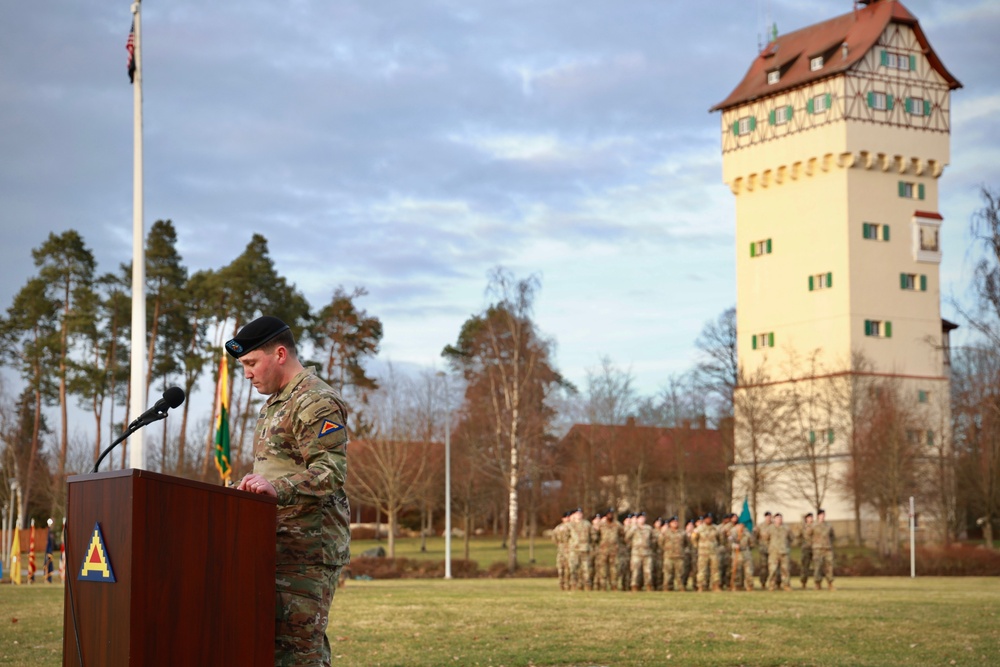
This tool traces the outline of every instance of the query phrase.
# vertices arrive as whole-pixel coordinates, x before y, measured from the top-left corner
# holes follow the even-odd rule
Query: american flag
[[[128,51],[128,58],[127,67],[130,83],[134,83],[134,78],[136,69],[135,56],[135,19],[133,18],[126,46],[126,50]]]

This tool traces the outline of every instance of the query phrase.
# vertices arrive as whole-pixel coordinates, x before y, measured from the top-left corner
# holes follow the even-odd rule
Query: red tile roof
[[[684,460],[686,472],[703,474],[724,473],[727,469],[726,450],[722,432],[716,429],[700,428],[665,428],[632,424],[626,425],[605,425],[575,424],[563,438],[559,446],[569,453],[576,442],[587,441],[594,443],[608,443],[621,448],[627,453],[630,447],[642,444],[650,445],[656,458],[670,466],[676,466],[679,461]]]
[[[945,79],[951,89],[961,88],[961,83],[950,74],[933,51],[916,18],[897,0],[879,0],[859,9],[823,22],[780,36],[766,47],[755,59],[743,79],[725,100],[712,107],[710,111],[724,110],[756,99],[773,95],[849,70],[875,45],[889,23],[905,24],[912,29],[931,66]],[[820,55],[824,56],[824,66],[816,71],[810,71],[810,59]],[[779,83],[767,84],[767,73],[776,69],[781,72]],[[842,52],[842,45],[847,45],[846,57]]]

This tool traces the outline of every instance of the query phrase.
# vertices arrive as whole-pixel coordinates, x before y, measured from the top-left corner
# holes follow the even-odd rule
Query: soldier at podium
[[[331,664],[330,646],[326,634],[329,613],[341,569],[349,560],[349,503],[343,488],[346,476],[347,408],[340,396],[310,369],[302,367],[290,328],[276,317],[263,316],[247,324],[225,346],[228,352],[242,363],[244,375],[262,395],[268,396],[255,429],[253,471],[241,480],[237,489],[277,497],[277,522],[275,666]]]

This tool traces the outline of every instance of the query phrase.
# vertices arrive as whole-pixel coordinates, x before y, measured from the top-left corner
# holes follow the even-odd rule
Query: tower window
[[[900,273],[900,286],[902,290],[921,291],[927,291],[927,277],[923,274],[918,274]]]
[[[871,240],[876,240],[889,241],[890,237],[889,225],[878,223],[869,223],[863,223],[863,238]]]
[[[922,98],[906,98],[906,110],[908,114],[919,116],[929,116],[931,112],[931,102]]]
[[[882,50],[880,55],[881,61],[880,65],[893,69],[897,69],[905,71],[916,70],[916,59],[914,55],[910,55]]]
[[[877,110],[892,110],[894,106],[894,100],[893,96],[882,92],[869,91],[867,97],[868,107]]]
[[[929,403],[929,392],[925,390],[918,390],[918,403]]]
[[[828,289],[832,287],[832,272],[827,272],[810,275],[808,278],[809,291]]]
[[[823,56],[813,57],[810,61],[810,71],[816,71],[821,70],[824,64],[824,60]]]
[[[767,333],[756,334],[751,337],[752,349],[774,348],[774,332],[765,332]]]
[[[911,182],[899,181],[898,184],[898,195],[902,198],[916,199],[923,200],[925,197],[925,189],[924,184]]]
[[[807,111],[811,114],[815,114],[824,112],[830,108],[832,99],[832,95],[828,93],[815,96],[811,98],[807,101]]]
[[[734,135],[741,136],[753,132],[756,126],[756,120],[754,116],[748,116],[739,119],[733,123],[732,130]]]
[[[788,122],[792,119],[793,110],[792,106],[788,105],[783,105],[772,110],[769,115],[769,121],[771,125],[780,125]]]
[[[869,337],[886,338],[891,338],[892,334],[892,325],[890,321],[872,320],[865,320],[865,335]]]
[[[767,84],[772,85],[778,83],[780,79],[780,70],[773,70],[767,73]]]
[[[766,239],[750,243],[750,254],[751,258],[771,254],[772,250],[772,244],[771,239]]]

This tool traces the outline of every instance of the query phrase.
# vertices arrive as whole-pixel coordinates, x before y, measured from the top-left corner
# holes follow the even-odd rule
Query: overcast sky
[[[738,84],[755,55],[767,13],[783,33],[850,11],[852,0],[675,1],[671,0],[321,0],[213,2],[149,0],[143,3],[145,126],[145,221],[170,218],[178,230],[180,251],[188,269],[218,268],[238,255],[256,231],[267,237],[278,271],[295,283],[315,309],[325,305],[338,285],[370,291],[359,304],[384,322],[382,357],[398,364],[441,364],[440,350],[455,340],[462,322],[485,305],[486,273],[497,264],[541,279],[535,317],[542,331],[557,342],[557,367],[581,387],[603,354],[633,372],[642,393],[654,393],[670,374],[690,368],[701,326],[735,303],[734,197],[721,181],[720,116],[707,112]],[[52,231],[80,230],[104,273],[132,257],[132,91],[127,79],[125,45],[131,17],[127,0],[48,0],[0,3],[0,311],[34,271],[30,254]],[[965,87],[953,93],[951,163],[941,181],[940,212],[944,215],[942,280],[945,296],[966,291],[970,272],[968,225],[981,183],[1000,188],[1000,46],[1000,1],[907,0],[941,59]]]

